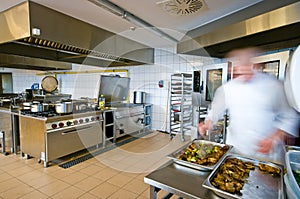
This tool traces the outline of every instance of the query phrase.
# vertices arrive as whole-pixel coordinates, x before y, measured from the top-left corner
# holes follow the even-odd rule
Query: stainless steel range
[[[115,116],[116,130],[116,138],[118,138],[131,133],[141,131],[145,129],[145,114],[144,105],[142,104],[120,104],[116,106]]]
[[[105,146],[105,142],[108,138],[108,135],[113,135],[109,137],[115,138],[114,129],[114,121],[106,121],[104,119],[115,112],[112,110],[106,110],[102,111],[91,111],[66,115],[58,115],[53,111],[37,113],[25,112],[21,112],[20,119],[20,138],[21,152],[28,158],[29,155],[37,158],[43,162],[45,167],[47,167],[48,163],[53,160],[93,146],[97,147],[101,145]],[[107,132],[108,126],[112,126],[111,132]]]

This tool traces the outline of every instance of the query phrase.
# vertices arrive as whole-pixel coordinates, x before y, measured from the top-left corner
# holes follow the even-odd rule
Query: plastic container
[[[289,199],[298,198],[300,198],[300,189],[294,176],[293,171],[293,170],[300,173],[300,151],[288,151],[286,154],[285,160],[286,160],[287,173],[285,178],[285,182],[287,190],[287,195]]]

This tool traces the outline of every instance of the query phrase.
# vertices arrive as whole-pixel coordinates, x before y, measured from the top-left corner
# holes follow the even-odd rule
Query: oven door
[[[258,56],[252,59],[254,60],[252,60],[257,66],[257,68],[255,68],[261,72],[264,72],[274,76],[278,79],[280,80],[284,80],[285,72],[286,65],[289,58],[290,51],[282,51],[284,52],[280,52],[264,55]]]
[[[83,149],[85,149],[98,144],[102,143],[102,122],[94,122],[96,123],[91,123],[74,127],[59,129],[52,131],[46,133],[46,155],[45,160],[46,162],[65,156]]]

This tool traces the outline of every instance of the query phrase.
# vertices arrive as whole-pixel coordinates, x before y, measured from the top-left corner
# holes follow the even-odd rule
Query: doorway
[[[0,94],[4,94],[13,93],[13,88],[12,73],[0,73]]]

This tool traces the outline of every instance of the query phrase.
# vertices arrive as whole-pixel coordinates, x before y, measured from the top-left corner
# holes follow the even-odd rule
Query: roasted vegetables
[[[218,172],[211,182],[212,185],[224,191],[226,191],[232,193],[239,193],[240,191],[243,187],[246,180],[249,176],[250,170],[254,170],[255,168],[254,164],[253,164],[249,162],[244,162],[236,158],[229,158],[222,164]]]
[[[259,163],[259,170],[260,170],[266,173],[270,174],[275,177],[278,176],[280,176],[281,172],[282,171],[278,168],[273,167],[265,164]]]
[[[198,164],[203,165],[208,165],[208,166],[216,164],[221,157],[229,150],[229,147],[225,145],[224,147],[221,147],[217,145],[209,144],[205,143],[201,143],[198,145],[194,143],[192,143],[186,148],[185,152],[178,157],[178,159]]]

